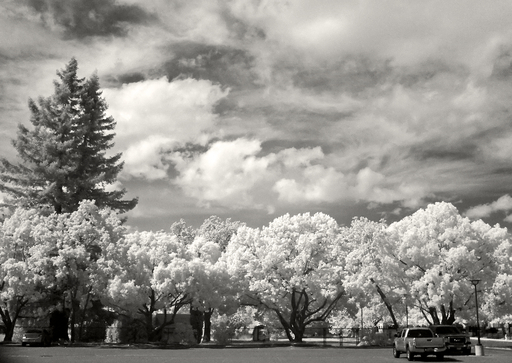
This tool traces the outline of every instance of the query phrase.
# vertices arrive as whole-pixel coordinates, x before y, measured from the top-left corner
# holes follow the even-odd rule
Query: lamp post
[[[407,294],[404,294],[405,313],[406,317],[406,326],[407,328],[409,324],[408,319],[408,309],[407,298]]]
[[[481,344],[480,335],[479,314],[478,304],[477,291],[477,286],[481,280],[477,279],[473,279],[471,280],[470,280],[474,287],[475,295],[476,318],[477,324],[477,333],[478,341],[476,345],[475,346],[475,355],[478,356],[483,356],[484,354],[483,346]]]

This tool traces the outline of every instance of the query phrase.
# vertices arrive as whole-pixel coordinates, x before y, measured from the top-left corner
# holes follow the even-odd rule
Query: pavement
[[[339,339],[327,339],[324,344],[323,340],[318,339],[311,341],[306,341],[299,343],[295,343],[283,340],[281,341],[274,341],[256,342],[244,340],[234,340],[227,344],[221,345],[214,342],[208,343],[204,343],[194,346],[194,348],[208,348],[215,349],[238,348],[261,348],[284,347],[296,346],[297,347],[316,347],[320,348],[335,347],[354,348],[358,349],[381,348],[383,346],[373,346],[369,345],[363,346],[357,346],[346,342],[341,345]],[[65,345],[76,347],[93,347],[127,349],[125,348],[148,349],[186,349],[192,347],[184,345],[168,345],[147,343],[133,344],[118,344],[96,343],[79,343],[70,343]],[[497,339],[481,338],[481,343],[485,348],[494,349],[501,349],[512,350],[512,340]],[[0,345],[9,346],[19,346],[21,343],[13,342],[0,342]],[[477,338],[471,338],[473,346],[477,344]]]

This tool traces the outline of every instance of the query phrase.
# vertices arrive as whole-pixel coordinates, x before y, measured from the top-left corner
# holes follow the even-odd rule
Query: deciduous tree
[[[290,341],[301,342],[306,327],[315,322],[325,321],[345,294],[343,283],[345,250],[338,237],[339,228],[335,220],[324,214],[318,213],[314,215],[304,214],[294,216],[286,215],[278,218],[260,230],[247,227],[240,227],[227,247],[225,258],[228,270],[240,283],[243,290],[241,296],[242,303],[249,305],[262,306],[275,314],[283,327]]]
[[[392,269],[389,273],[395,273],[395,279],[406,289],[411,302],[419,309],[427,322],[431,324],[453,324],[458,316],[462,318],[471,318],[474,314],[474,289],[469,280],[473,278],[480,278],[479,290],[484,291],[491,291],[500,269],[500,260],[496,259],[495,252],[508,237],[507,230],[498,226],[492,227],[481,221],[472,222],[467,218],[462,217],[452,204],[443,202],[432,204],[419,210],[412,215],[390,225],[388,229],[389,235],[395,245],[393,255],[401,267],[400,271]]]
[[[109,283],[108,291],[109,303],[121,313],[135,318],[139,317],[146,331],[149,340],[159,340],[164,328],[174,322],[174,318],[181,308],[192,303],[194,286],[199,285],[205,281],[207,272],[200,261],[191,259],[187,241],[180,238],[175,234],[162,231],[158,232],[137,232],[126,235],[125,239],[117,245],[118,251],[118,261],[122,269]],[[162,310],[165,318],[155,326],[153,322],[154,313]]]

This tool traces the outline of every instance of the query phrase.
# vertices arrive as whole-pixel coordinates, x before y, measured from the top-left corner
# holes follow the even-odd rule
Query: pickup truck
[[[443,360],[446,349],[444,338],[435,336],[433,332],[430,328],[422,327],[415,327],[413,328],[406,328],[401,331],[401,333],[396,335],[393,346],[393,355],[395,358],[399,358],[401,353],[406,353],[407,358],[409,361],[413,361],[415,355],[419,355],[423,358],[429,355],[435,355],[439,360]]]
[[[452,325],[431,325],[430,328],[434,333],[438,337],[443,337],[445,341],[445,345],[447,349],[447,352],[454,353],[461,353],[467,355],[471,354],[471,343],[470,336],[462,331],[456,326]]]

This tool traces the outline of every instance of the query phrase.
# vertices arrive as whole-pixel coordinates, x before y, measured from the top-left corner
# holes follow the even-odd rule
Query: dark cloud
[[[190,42],[185,42],[172,45],[170,50],[174,55],[173,59],[167,62],[164,66],[165,71],[169,79],[173,79],[177,77],[190,77],[196,79],[207,79],[219,84],[235,88],[243,86],[246,87],[252,87],[256,86],[257,80],[256,76],[252,70],[253,66],[254,58],[244,50],[226,46],[216,46]]]
[[[103,87],[115,87],[119,86],[123,84],[127,84],[139,82],[146,80],[146,75],[140,72],[131,72],[129,73],[125,73],[115,76],[109,76],[105,77],[102,83]]]
[[[295,71],[291,78],[295,87],[309,89],[321,92],[329,91],[338,93],[344,92],[357,93],[387,82],[393,77],[394,72],[388,61],[384,60],[370,60],[369,58],[361,56],[348,56],[334,63],[329,61],[322,64],[317,64],[313,66],[306,64],[290,67],[285,63],[281,66],[283,73],[287,73],[286,69],[294,69]]]
[[[147,12],[138,6],[132,5],[121,5],[117,4],[116,0],[26,0],[29,6],[39,13],[44,22],[48,25],[54,23],[64,28],[64,37],[74,39],[81,39],[89,37],[102,36],[125,36],[128,30],[128,25],[133,24],[133,25],[144,24],[151,20],[155,20],[156,16]]]

